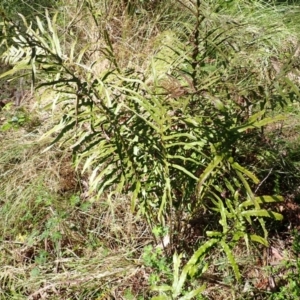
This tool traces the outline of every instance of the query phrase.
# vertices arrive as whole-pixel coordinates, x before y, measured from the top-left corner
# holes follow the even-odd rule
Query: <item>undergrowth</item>
[[[299,181],[297,159],[298,142],[291,146],[286,134],[291,118],[287,119],[290,107],[296,107],[299,96],[299,49],[296,25],[289,20],[292,8],[255,1],[124,1],[63,2],[60,10],[54,7],[33,19],[31,14],[15,15],[4,6],[1,18],[2,40],[2,62],[10,68],[2,72],[0,80],[25,83],[23,103],[15,108],[9,101],[16,95],[7,84],[3,87],[5,98],[1,99],[1,136],[7,142],[0,147],[1,188],[1,295],[6,299],[209,299],[241,299],[247,297],[268,297],[267,289],[279,297],[285,293],[284,286],[296,296],[297,290],[282,282],[263,284],[269,273],[263,271],[258,279],[254,279],[253,272],[264,267],[268,259],[259,255],[274,247],[271,234],[285,213],[283,206],[284,197],[294,193]],[[288,275],[285,282],[296,281]]]

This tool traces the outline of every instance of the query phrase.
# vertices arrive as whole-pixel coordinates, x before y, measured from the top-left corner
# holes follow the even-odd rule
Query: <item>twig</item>
[[[272,167],[267,175],[260,183],[257,187],[254,193],[256,193],[261,186],[267,179],[270,175],[273,170],[273,169]]]

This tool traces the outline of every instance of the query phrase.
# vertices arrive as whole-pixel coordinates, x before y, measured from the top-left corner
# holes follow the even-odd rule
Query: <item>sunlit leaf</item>
[[[284,217],[280,214],[275,212],[269,211],[265,209],[258,209],[256,210],[250,210],[244,211],[240,214],[245,217],[266,217],[273,218],[277,220],[282,220],[283,218]]]
[[[257,184],[259,183],[259,179],[251,172],[236,162],[234,162],[231,164],[233,168],[243,173],[249,177],[249,178],[253,180],[253,182]]]
[[[284,201],[284,198],[282,196],[276,195],[272,196],[264,195],[265,196],[261,196],[255,197],[255,202],[256,202],[260,204],[276,202],[280,202]],[[253,201],[251,200],[247,200],[240,204],[240,207],[247,207],[253,205]]]
[[[250,239],[255,242],[257,242],[267,247],[269,246],[269,245],[268,241],[264,238],[260,236],[253,234],[251,236],[250,234]]]

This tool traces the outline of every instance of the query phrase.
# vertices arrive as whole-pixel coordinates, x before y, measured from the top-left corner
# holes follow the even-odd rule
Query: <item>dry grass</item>
[[[91,203],[88,199],[86,180],[72,165],[72,154],[65,144],[64,149],[53,147],[49,151],[44,151],[49,144],[49,139],[40,139],[43,132],[48,129],[49,123],[40,124],[29,131],[27,125],[1,132],[0,161],[0,204],[0,229],[1,235],[0,258],[0,299],[69,299],[94,299],[121,293],[126,289],[126,285],[140,268],[137,260],[144,245],[152,242],[148,228],[142,219],[128,211],[129,199],[121,195],[117,195],[108,202],[104,195],[102,200]],[[25,103],[23,109],[41,121],[49,120],[45,113],[39,114],[37,109]],[[13,115],[16,108],[11,108],[7,113]]]

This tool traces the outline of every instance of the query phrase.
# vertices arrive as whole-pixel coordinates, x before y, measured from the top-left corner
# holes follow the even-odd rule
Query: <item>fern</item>
[[[108,31],[100,27],[103,46],[99,51],[99,60],[108,60],[111,69],[101,73],[95,70],[95,61],[86,66],[84,59],[93,49],[92,45],[87,45],[77,52],[79,46],[75,38],[68,49],[64,49],[59,32],[56,13],[51,17],[46,12],[46,24],[36,18],[36,31],[28,24],[23,16],[23,27],[11,22],[4,24],[14,31],[15,40],[2,56],[3,61],[14,65],[13,69],[2,74],[0,78],[18,76],[20,72],[31,72],[33,82],[37,84],[37,88],[53,88],[63,113],[61,123],[47,134],[58,133],[53,143],[71,141],[77,166],[83,164],[83,171],[90,171],[90,188],[99,200],[107,191],[110,196],[118,192],[131,196],[131,211],[140,211],[153,224],[159,223],[168,224],[171,233],[180,227],[180,219],[187,215],[188,221],[201,212],[203,206],[217,215],[223,232],[214,231],[206,233],[211,238],[196,250],[182,272],[181,277],[176,272],[174,279],[180,289],[171,288],[176,298],[183,286],[187,274],[192,275],[197,264],[212,247],[219,244],[225,253],[238,281],[242,277],[232,251],[236,243],[243,238],[249,247],[249,239],[267,245],[267,233],[263,218],[282,219],[280,214],[262,208],[264,202],[282,201],[279,196],[256,196],[252,188],[259,183],[259,178],[239,161],[239,144],[249,142],[249,133],[275,121],[282,120],[282,116],[273,119],[265,116],[271,100],[264,96],[274,93],[275,84],[266,83],[263,76],[258,77],[252,70],[257,68],[256,62],[243,58],[243,52],[256,53],[259,46],[252,46],[252,34],[248,28],[241,39],[241,29],[238,24],[226,21],[226,14],[216,13],[225,7],[197,1],[190,7],[183,7],[190,22],[183,23],[177,45],[168,45],[167,69],[161,71],[159,67],[160,54],[151,58],[151,68],[143,73],[123,68],[115,52],[113,42]],[[254,218],[259,220],[264,236],[248,235],[246,223],[251,225]],[[286,79],[283,88],[278,81],[278,90],[287,97],[289,90],[295,91],[295,85]],[[178,270],[181,257],[175,257],[174,268]],[[170,291],[161,286],[160,291]],[[240,60],[244,66],[239,65]]]

